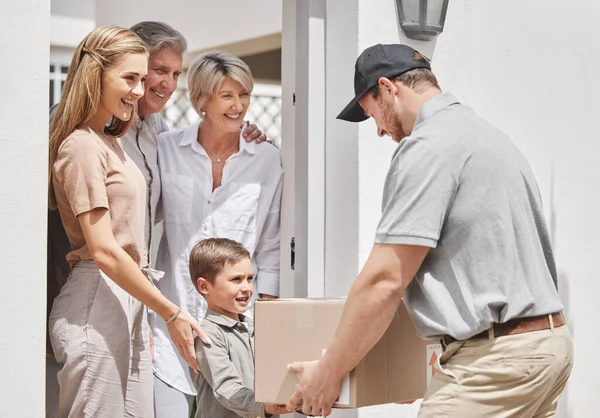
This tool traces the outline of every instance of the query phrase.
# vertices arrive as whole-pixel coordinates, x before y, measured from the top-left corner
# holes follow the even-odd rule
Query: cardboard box
[[[259,402],[285,404],[293,393],[297,381],[296,374],[287,371],[287,365],[295,361],[307,361],[319,359],[331,342],[340,320],[346,299],[280,299],[271,301],[259,300],[255,302],[255,399]],[[339,408],[355,408],[372,405],[414,400],[423,397],[429,379],[435,371],[432,366],[442,350],[438,343],[420,339],[405,307],[402,303],[389,328],[381,339],[343,382],[339,399],[335,406]]]

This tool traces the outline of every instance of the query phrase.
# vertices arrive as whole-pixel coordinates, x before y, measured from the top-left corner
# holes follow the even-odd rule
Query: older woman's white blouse
[[[166,273],[157,285],[164,295],[199,320],[203,319],[206,308],[206,302],[195,289],[188,271],[189,254],[193,246],[202,239],[213,237],[229,238],[241,242],[251,254],[255,273],[255,294],[279,295],[280,219],[280,206],[283,177],[280,154],[277,148],[267,143],[247,143],[240,134],[240,151],[228,158],[224,165],[221,186],[213,191],[212,165],[209,156],[197,140],[199,122],[187,128],[159,134],[158,151],[162,186],[162,206],[165,231],[159,249],[156,268]],[[196,394],[189,376],[187,363],[180,357],[170,338],[164,322],[160,318],[151,321],[155,339],[154,372],[163,381],[184,393]]]

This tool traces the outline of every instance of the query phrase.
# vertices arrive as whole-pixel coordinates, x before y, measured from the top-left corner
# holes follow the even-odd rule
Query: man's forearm
[[[382,245],[376,244],[373,249],[363,269],[357,278],[348,296],[340,324],[332,342],[321,362],[328,372],[340,379],[354,368],[384,334],[392,320],[399,305],[406,286],[410,283],[427,252],[429,248],[412,246],[394,245]]]
[[[382,283],[372,284],[373,277],[359,276],[348,296],[341,321],[333,340],[322,362],[335,377],[341,378],[352,370],[377,342],[386,331],[397,309],[398,304],[401,300],[401,294],[392,291]]]

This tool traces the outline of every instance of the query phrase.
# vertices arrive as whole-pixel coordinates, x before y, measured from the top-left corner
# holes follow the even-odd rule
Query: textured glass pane
[[[442,8],[445,0],[427,0],[427,16],[426,21],[427,25],[434,26],[441,26]]]
[[[419,23],[419,12],[420,0],[400,0],[400,3],[404,18],[405,23]]]

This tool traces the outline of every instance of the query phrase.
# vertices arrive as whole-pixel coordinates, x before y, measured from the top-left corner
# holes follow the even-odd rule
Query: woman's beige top
[[[67,255],[67,260],[72,267],[78,260],[92,260],[77,216],[97,208],[108,208],[111,217],[112,231],[117,242],[139,265],[144,249],[144,231],[146,187],[143,175],[134,163],[123,150],[120,140],[106,135],[101,136],[89,128],[82,128],[76,130],[66,138],[59,149],[57,158],[53,168],[52,181],[58,208],[72,249]]]

